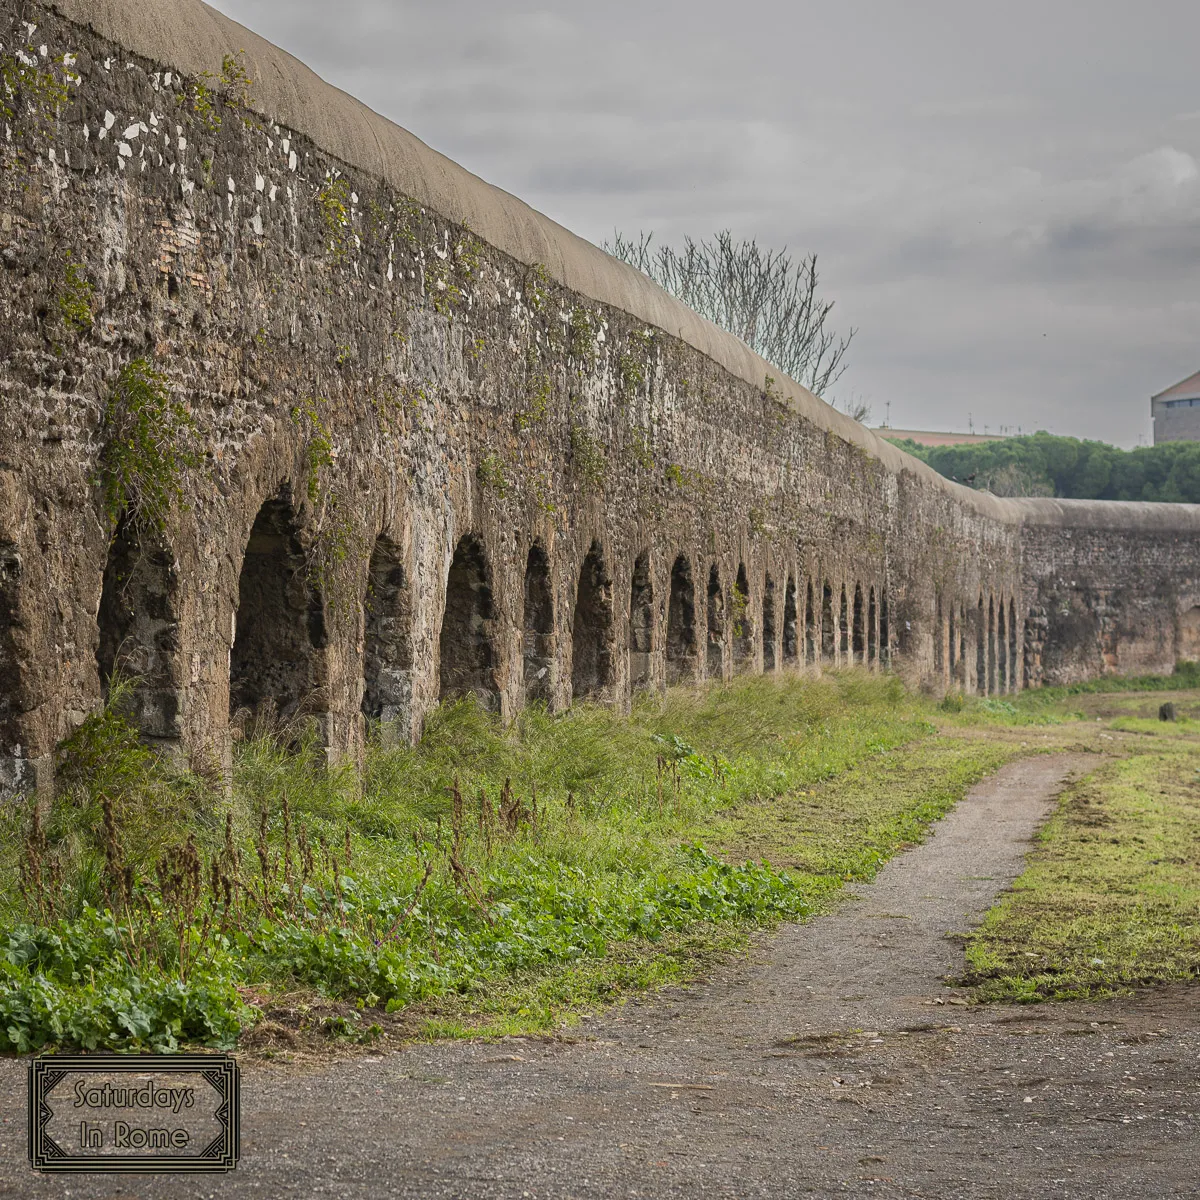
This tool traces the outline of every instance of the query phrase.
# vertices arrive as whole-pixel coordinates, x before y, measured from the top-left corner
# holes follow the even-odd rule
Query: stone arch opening
[[[177,610],[177,573],[170,548],[160,533],[142,530],[126,513],[119,521],[110,545],[104,571],[98,615],[97,665],[102,694],[107,701],[114,678],[122,677],[131,684],[129,717],[146,740],[173,743],[180,739],[180,691],[178,673],[179,636]]]
[[[751,598],[747,574],[744,564],[739,564],[734,586],[733,609],[733,655],[735,670],[744,670],[752,664],[754,656],[754,634],[750,603]]]
[[[989,596],[987,610],[987,645],[986,649],[987,657],[987,689],[989,696],[996,693],[996,638],[995,603],[994,596]]]
[[[861,584],[855,584],[853,607],[852,644],[853,662],[863,664],[866,660],[866,640],[864,602]]]
[[[878,658],[877,607],[876,591],[874,586],[870,586],[868,592],[867,641],[867,661],[871,664],[876,663]]]
[[[572,696],[574,700],[600,699],[612,682],[612,640],[613,636],[612,585],[599,542],[593,541],[580,571],[572,629]]]
[[[720,581],[719,569],[715,563],[710,568],[708,583],[706,611],[707,617],[707,643],[706,662],[708,677],[713,678],[721,678],[723,674],[724,651],[725,613],[724,597]]]
[[[958,662],[958,628],[955,605],[951,603],[948,614],[947,647],[948,660],[947,665],[947,674],[949,681],[953,682],[956,678]]]
[[[819,637],[817,625],[817,615],[812,578],[808,578],[806,584],[805,607],[805,660],[810,665],[815,665],[819,659]]]
[[[445,606],[439,639],[439,702],[473,694],[486,710],[500,711],[500,695],[495,672],[494,623],[495,617],[491,569],[481,542],[473,534],[462,537],[456,547],[447,576]]]
[[[795,579],[789,574],[785,587],[782,634],[782,658],[785,666],[796,665],[799,659],[797,598]]]
[[[240,574],[234,643],[230,654],[230,713],[245,711],[269,719],[273,714],[284,720],[318,711],[322,668],[321,653],[328,644],[324,605],[313,580],[301,543],[289,491],[285,489],[262,505],[252,525]]]
[[[987,688],[987,660],[986,639],[987,635],[985,601],[981,593],[979,600],[976,623],[976,686],[979,694],[986,694]]]
[[[891,659],[890,618],[889,604],[886,592],[881,589],[880,598],[880,622],[879,645],[880,660],[885,667],[890,665]]]
[[[1020,670],[1018,652],[1017,617],[1014,598],[1010,595],[1008,602],[1008,633],[1009,655],[1009,677],[1010,691],[1016,693],[1019,689]]]
[[[934,647],[934,670],[939,678],[943,677],[945,654],[945,632],[942,596],[939,589],[935,594],[935,612],[933,638]]]
[[[1008,675],[1008,659],[1007,655],[1008,645],[1005,605],[1002,597],[997,607],[997,630],[996,634],[997,646],[997,663],[998,689],[1000,693],[1007,693],[1009,680]]]
[[[775,612],[775,583],[768,572],[764,581],[762,618],[762,646],[764,671],[774,671],[776,667],[776,635]]]
[[[629,668],[631,691],[644,690],[651,683],[654,623],[653,590],[649,551],[644,551],[637,558],[634,565],[631,582],[629,633]]]
[[[840,594],[839,621],[838,625],[839,645],[840,657],[844,663],[848,658],[850,651],[850,623],[848,597],[845,585],[842,584]]]
[[[667,683],[672,684],[695,678],[697,652],[695,622],[695,591],[690,562],[682,553],[676,559],[672,567],[668,608],[666,651]]]
[[[554,613],[549,561],[544,546],[534,542],[528,553],[523,586],[522,649],[524,699],[526,704],[539,702],[549,703],[552,697],[552,670],[554,658]]]
[[[833,623],[833,586],[827,579],[821,589],[821,662],[832,663],[834,652],[837,648],[837,630]]]
[[[402,550],[389,536],[381,534],[377,537],[369,562],[365,602],[362,713],[369,719],[385,723],[407,724],[411,716],[413,661],[411,636],[412,626],[411,592],[404,567]]]

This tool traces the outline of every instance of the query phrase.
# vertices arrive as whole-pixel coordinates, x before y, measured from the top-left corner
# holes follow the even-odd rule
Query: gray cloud
[[[950,428],[1044,427],[1131,444],[1149,432],[1147,396],[1200,367],[1200,118],[1194,83],[1200,7],[1187,0],[1137,6],[1112,0],[1017,0],[987,8],[949,0],[841,0],[839,4],[747,0],[736,10],[710,0],[516,6],[445,0],[437,5],[346,0],[334,9],[316,0],[219,0],[218,7],[304,59],[313,68],[458,161],[598,243],[612,231],[652,229],[665,240],[731,226],[738,234],[820,255],[824,287],[842,321],[859,329],[843,386],[899,425]]]

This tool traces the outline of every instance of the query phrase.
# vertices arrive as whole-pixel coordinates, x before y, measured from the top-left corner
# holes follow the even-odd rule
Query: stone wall
[[[760,671],[860,662],[930,688],[994,692],[1111,669],[1168,668],[1191,636],[1200,520],[1187,506],[1101,506],[1084,510],[999,500],[954,486],[817,400],[630,270],[437,155],[195,0],[12,6],[0,6],[8,108],[0,195],[0,790],[47,783],[56,744],[99,705],[115,673],[134,679],[133,707],[146,737],[200,769],[227,770],[233,739],[253,721],[313,718],[331,757],[356,756],[373,718],[389,737],[414,737],[438,699],[470,690],[506,719],[530,699],[561,709],[580,697],[626,707],[634,689]]]

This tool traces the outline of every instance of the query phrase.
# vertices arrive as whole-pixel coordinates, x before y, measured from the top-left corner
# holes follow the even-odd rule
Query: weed
[[[571,465],[580,482],[584,491],[597,491],[603,488],[606,472],[606,458],[603,444],[578,424],[571,426],[570,439]]]
[[[552,383],[549,373],[541,372],[531,378],[528,387],[525,408],[517,413],[515,420],[518,431],[524,431],[545,419],[548,412],[552,395]]]
[[[170,397],[166,376],[155,370],[145,358],[137,358],[122,368],[105,404],[102,419],[102,447],[98,472],[104,510],[114,529],[123,512],[137,525],[160,531],[165,527],[172,505],[183,501],[182,481],[185,471],[198,469],[204,460],[193,446],[198,430],[186,406]]]
[[[619,360],[619,370],[622,386],[628,391],[633,391],[638,388],[644,383],[645,375],[642,364],[634,357],[626,353],[622,353]]]
[[[548,296],[549,276],[544,266],[540,263],[535,263],[530,267],[525,289],[525,295],[531,309],[536,313],[540,313],[544,311]]]
[[[507,479],[503,460],[494,452],[484,457],[478,464],[476,474],[482,486],[495,492],[499,498],[503,498],[509,490],[509,483]]]
[[[84,334],[93,326],[92,303],[94,288],[87,278],[85,271],[73,258],[71,252],[67,251],[64,257],[64,281],[57,299],[58,309],[65,327]]]
[[[320,397],[306,397],[291,409],[291,416],[294,424],[307,434],[304,452],[306,472],[306,493],[311,504],[317,505],[321,494],[320,472],[335,463],[335,454],[330,426],[324,412],[326,401]]]
[[[597,354],[597,342],[599,334],[599,318],[586,308],[576,306],[571,309],[567,319],[568,344],[571,354],[588,365],[594,364]]]
[[[68,85],[80,78],[69,70],[74,60],[65,54],[43,64],[39,51],[31,43],[0,56],[0,119],[16,123],[28,117],[32,122],[36,134],[47,138],[51,135],[60,110],[69,100]]]
[[[346,259],[353,243],[353,231],[351,221],[351,191],[348,180],[330,175],[317,190],[315,200],[326,234],[326,251],[336,263]]]

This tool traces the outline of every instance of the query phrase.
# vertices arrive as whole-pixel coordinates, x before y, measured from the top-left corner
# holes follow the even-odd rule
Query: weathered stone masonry
[[[1200,653],[1200,518],[1192,507],[996,500],[952,485],[828,408],[627,268],[457,167],[314,77],[294,60],[194,0],[66,0],[51,8],[1,6],[7,104],[0,227],[0,792],[47,783],[56,744],[99,704],[115,669],[135,676],[135,711],[145,736],[203,769],[227,768],[233,730],[251,714],[314,717],[331,756],[356,755],[372,718],[392,737],[413,737],[438,698],[470,690],[506,718],[531,700],[562,708],[581,697],[626,706],[633,691],[683,681],[850,661],[902,670],[914,684],[995,693],[1112,670],[1170,669],[1177,657]],[[151,433],[182,457],[159,481],[180,489],[161,528],[132,500],[112,512],[113,442],[139,416],[126,383],[161,372],[186,421],[157,420]]]

